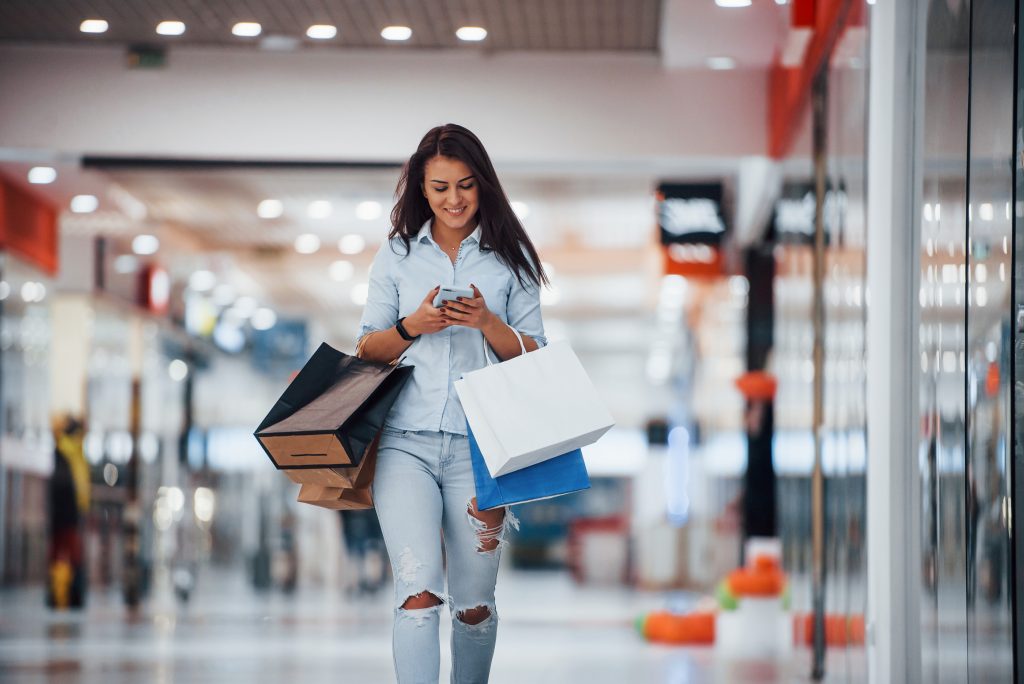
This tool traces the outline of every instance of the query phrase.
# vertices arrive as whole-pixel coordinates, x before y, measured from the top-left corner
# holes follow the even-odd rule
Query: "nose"
[[[447,200],[450,207],[454,208],[460,205],[461,199],[461,190],[456,186],[452,186],[447,194]]]

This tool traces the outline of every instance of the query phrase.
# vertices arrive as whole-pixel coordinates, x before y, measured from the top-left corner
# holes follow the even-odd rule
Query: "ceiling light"
[[[318,200],[310,203],[307,209],[307,214],[310,218],[317,219],[324,219],[330,217],[333,211],[333,208],[330,201],[322,200]]]
[[[274,199],[265,199],[258,204],[257,213],[260,218],[269,219],[279,218],[283,213],[283,204],[280,200]]]
[[[273,327],[277,321],[277,317],[273,310],[264,307],[256,310],[251,317],[250,323],[255,330],[267,330]]]
[[[385,39],[391,41],[407,41],[412,35],[412,29],[406,26],[388,26],[381,30],[381,36]]]
[[[331,25],[323,25],[320,24],[311,26],[307,30],[306,35],[310,38],[320,40],[326,40],[334,38],[337,34],[337,30],[335,26]]]
[[[319,250],[321,243],[320,239],[317,235],[310,233],[306,233],[298,236],[295,240],[294,247],[296,251],[301,254],[313,254]]]
[[[237,299],[231,309],[238,316],[244,319],[250,317],[257,309],[257,303],[255,299],[249,296],[242,296]]]
[[[51,167],[32,167],[28,174],[28,181],[33,184],[49,184],[54,182],[57,177],[57,173],[55,169]]]
[[[168,372],[171,379],[177,382],[183,381],[187,377],[189,370],[188,366],[182,359],[173,359],[168,366]]]
[[[156,26],[156,31],[159,35],[172,36],[177,36],[185,33],[186,27],[184,23],[180,21],[162,21]]]
[[[200,292],[204,292],[212,289],[216,284],[217,279],[215,274],[207,270],[199,270],[192,273],[189,279],[189,287],[193,290]]]
[[[259,36],[262,31],[262,28],[260,24],[256,22],[240,22],[233,25],[232,32],[235,36],[244,37],[252,37]]]
[[[728,8],[739,8],[751,6],[751,0],[714,0],[719,7]]]
[[[708,67],[713,70],[730,70],[736,68],[736,63],[734,59],[730,57],[710,57],[705,61]]]
[[[775,0],[775,3],[778,5],[786,5],[788,1],[789,0]]]
[[[511,202],[511,207],[513,211],[520,220],[523,220],[529,216],[530,211],[528,206],[525,202],[518,201]]]
[[[140,255],[150,255],[155,253],[159,248],[159,239],[153,235],[143,234],[135,237],[132,242],[132,249],[135,254]]]
[[[456,31],[457,37],[461,40],[469,42],[475,42],[484,40],[487,35],[486,29],[478,26],[463,26]]]
[[[332,263],[329,268],[329,275],[331,279],[337,282],[343,282],[349,280],[352,276],[354,272],[354,268],[352,264],[345,260],[337,260]]]
[[[380,203],[375,201],[363,201],[358,204],[356,208],[356,216],[362,220],[374,220],[380,217],[382,213],[382,207]]]
[[[75,195],[70,202],[70,208],[73,213],[93,213],[98,207],[98,199],[92,195]]]
[[[80,25],[80,31],[84,33],[99,34],[105,33],[108,29],[109,25],[107,21],[100,19],[86,19]]]
[[[343,254],[350,255],[355,255],[360,253],[365,249],[366,241],[363,236],[355,234],[351,234],[342,237],[339,241],[338,245],[339,249]]]

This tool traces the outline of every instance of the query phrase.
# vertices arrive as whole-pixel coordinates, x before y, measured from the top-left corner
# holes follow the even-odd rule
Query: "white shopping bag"
[[[568,342],[555,342],[535,351],[464,374],[454,385],[489,472],[493,478],[510,473],[595,442],[614,425],[614,421]],[[485,354],[487,358],[487,343],[484,339]]]

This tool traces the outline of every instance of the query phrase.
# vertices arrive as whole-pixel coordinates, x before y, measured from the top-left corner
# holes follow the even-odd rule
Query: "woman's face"
[[[463,161],[443,156],[435,156],[425,164],[423,191],[435,216],[435,224],[457,231],[471,230],[476,227],[478,207],[478,182],[470,169]]]

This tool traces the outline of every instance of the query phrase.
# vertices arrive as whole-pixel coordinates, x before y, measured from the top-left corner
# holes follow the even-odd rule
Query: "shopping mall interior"
[[[495,605],[502,625],[488,679],[496,684],[587,682],[1024,682],[1018,562],[1024,550],[1012,527],[1024,456],[1016,397],[1024,392],[1024,272],[1017,261],[1016,219],[1024,216],[1024,88],[1018,83],[1020,3],[1001,0],[67,0],[0,0],[0,681],[13,683],[396,682],[397,576],[375,510],[299,501],[300,484],[253,433],[321,343],[355,356],[377,253],[386,249],[403,168],[427,130],[452,121],[474,131],[488,151],[513,213],[536,248],[550,282],[537,292],[547,343],[568,342],[615,426],[582,448],[589,488],[511,507],[499,551]],[[459,621],[440,621],[440,678],[463,682],[448,645]]]

